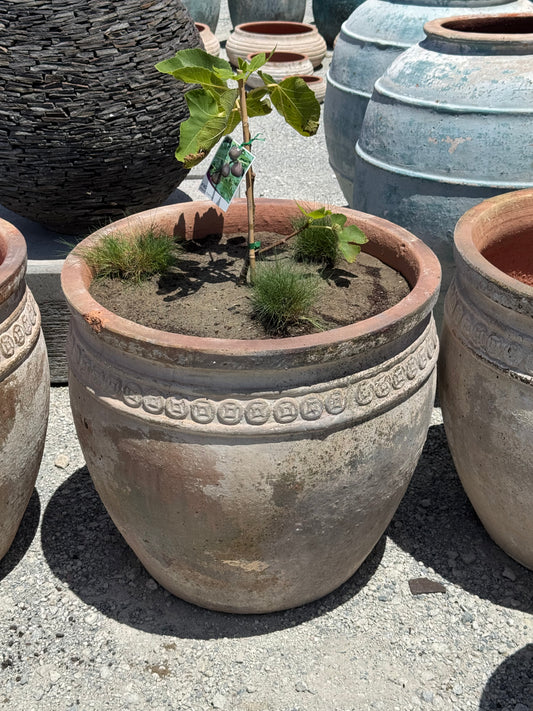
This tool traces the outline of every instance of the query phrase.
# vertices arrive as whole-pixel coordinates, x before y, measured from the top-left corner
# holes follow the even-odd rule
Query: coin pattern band
[[[35,300],[29,289],[25,289],[25,294],[13,312],[0,325],[0,380],[4,379],[14,371],[19,364],[33,347],[39,336],[40,330],[40,320]]]
[[[266,394],[239,396],[218,400],[212,397],[194,397],[179,391],[176,386],[118,371],[116,367],[106,367],[78,341],[72,341],[70,357],[73,375],[96,397],[133,414],[137,411],[143,417],[190,430],[208,429],[231,433],[251,434],[259,428],[270,429],[274,432],[316,429],[350,423],[368,417],[369,412],[384,411],[421,387],[434,370],[438,353],[438,340],[433,318],[424,333],[407,349],[379,366],[357,374],[314,386]]]
[[[484,314],[459,293],[456,282],[453,282],[448,292],[446,306],[447,324],[452,331],[467,348],[489,364],[504,370],[523,382],[533,385],[533,344],[532,339],[527,337],[507,325],[500,324],[496,318]]]

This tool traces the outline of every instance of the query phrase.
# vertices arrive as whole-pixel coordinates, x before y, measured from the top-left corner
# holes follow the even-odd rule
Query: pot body
[[[323,119],[329,159],[348,204],[354,206],[353,189],[355,165],[355,146],[360,134],[365,113],[375,82],[401,53],[424,39],[423,26],[425,22],[439,18],[467,14],[486,14],[524,11],[533,7],[528,0],[515,0],[511,2],[484,0],[429,0],[419,3],[396,0],[365,0],[354,11],[342,26],[327,75],[327,87]]]
[[[533,189],[498,196],[470,210],[458,223],[455,235],[457,273],[447,295],[439,375],[439,390],[446,433],[455,464],[465,490],[488,533],[508,554],[533,570],[533,438],[533,287],[525,285],[501,271],[483,257],[484,251],[504,238],[511,238],[504,249],[510,254],[526,240],[531,262],[531,245],[533,238]]]
[[[226,50],[229,60],[236,67],[238,63],[238,57],[245,59],[248,55],[260,52],[270,52],[274,50],[281,52],[296,52],[308,56],[314,68],[320,65],[326,53],[326,43],[313,25],[299,22],[263,21],[265,22],[250,22],[236,26],[226,43]]]
[[[353,203],[360,209],[393,220],[426,241],[439,258],[444,271],[441,298],[436,310],[437,324],[441,321],[444,295],[453,274],[453,233],[456,222],[466,210],[485,199],[509,190],[533,186],[533,147],[530,140],[533,115],[533,15],[513,15],[469,17],[433,21],[425,25],[427,39],[403,53],[376,82],[356,148],[356,165]]]
[[[193,20],[203,24],[207,24],[212,32],[215,34],[220,12],[220,0],[185,0],[183,3],[189,12]]]
[[[340,30],[343,23],[363,0],[313,0],[312,5],[314,20],[319,32],[324,37],[329,47],[333,46],[334,41]]]
[[[292,52],[274,52],[270,60],[261,69],[267,73],[278,82],[290,76],[298,74],[313,74],[313,65],[307,56],[303,54]],[[255,71],[248,79],[247,84],[249,87],[256,88],[264,85],[263,81]],[[248,57],[249,61],[254,55],[249,55]]]
[[[14,211],[61,233],[87,232],[87,228],[134,211],[160,205],[188,173],[174,158],[181,123],[188,115],[183,89],[172,77],[160,74],[153,65],[183,48],[200,46],[199,34],[180,0],[164,0],[155,4],[132,0],[110,3],[106,0],[72,1],[67,9],[53,0],[12,2],[0,0],[0,45],[5,48],[0,60],[0,159],[3,167],[0,176],[0,203]]]
[[[346,210],[348,220],[366,230],[373,253],[404,273],[414,289],[399,304],[376,317],[348,327],[304,337],[252,341],[197,338],[147,329],[106,311],[86,291],[92,276],[79,257],[68,256],[62,275],[63,288],[72,312],[69,351],[71,404],[80,442],[97,490],[118,529],[154,578],[176,595],[201,606],[231,612],[262,613],[297,606],[327,594],[351,576],[379,540],[403,496],[423,446],[432,411],[438,343],[431,310],[438,289],[440,270],[437,260],[423,243],[390,223]],[[217,231],[240,232],[247,223],[245,200],[236,200],[225,214],[200,202],[157,209],[116,223],[120,231],[145,223],[197,239]],[[288,234],[299,208],[293,201],[257,200],[256,229]]]
[[[219,56],[220,50],[220,43],[214,33],[212,32],[207,24],[195,22],[195,25],[199,33],[201,41],[206,52],[207,52],[215,56]]]
[[[34,488],[43,450],[47,424],[49,400],[49,373],[46,349],[40,326],[40,314],[36,303],[24,280],[26,268],[26,246],[22,235],[10,224],[0,218],[0,559],[5,555],[14,538]]]
[[[243,23],[262,21],[283,21],[302,22],[305,14],[306,0],[228,0],[228,5],[231,21],[234,27]]]

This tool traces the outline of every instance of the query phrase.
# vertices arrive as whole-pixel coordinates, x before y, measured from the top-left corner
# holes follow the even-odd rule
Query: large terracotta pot
[[[314,68],[320,65],[326,53],[326,43],[313,25],[297,22],[265,21],[263,22],[250,22],[236,26],[226,43],[226,52],[231,63],[237,67],[239,57],[244,59],[250,54],[261,52],[270,52],[274,50],[281,52],[294,52],[304,54],[308,56]]]
[[[455,233],[456,274],[446,298],[439,385],[445,429],[455,464],[463,485],[477,513],[490,535],[508,554],[527,567],[533,568],[533,189],[500,195],[468,211],[459,221]],[[501,270],[515,269],[529,275],[529,286]]]
[[[188,117],[183,85],[159,73],[153,65],[183,48],[200,46],[199,35],[181,1],[107,0],[69,0],[67,7],[57,0],[0,0],[0,165],[0,204],[60,233],[85,233],[111,219],[162,204],[188,173],[174,157],[181,122]]]
[[[424,23],[435,19],[466,14],[498,14],[531,10],[532,6],[529,0],[364,0],[354,11],[342,26],[327,75],[327,88],[324,106],[324,126],[329,159],[348,204],[353,206],[353,190],[355,163],[355,146],[360,134],[364,116],[375,82],[401,53],[425,38],[423,27]]]
[[[194,21],[203,24],[207,24],[212,32],[215,33],[219,17],[221,0],[184,0],[183,4],[186,7]]]
[[[15,227],[0,218],[0,559],[5,555],[14,538],[34,488],[43,450],[47,424],[49,401],[49,374],[46,348],[41,330],[39,309],[25,282],[26,262],[26,247],[23,237]]]
[[[304,19],[306,4],[306,0],[228,0],[228,5],[231,21],[234,27],[243,23],[259,21],[281,21],[300,22]]]
[[[531,139],[533,120],[533,14],[458,17],[432,21],[423,26],[427,39],[403,53],[377,81],[367,109],[356,151],[356,163],[353,205],[358,209],[390,219],[408,229],[426,242],[437,255],[443,268],[441,299],[436,308],[437,324],[441,322],[444,296],[453,274],[453,233],[456,222],[466,210],[485,199],[506,191],[533,186],[533,145]]]
[[[440,268],[432,252],[414,236],[385,221],[343,209],[350,222],[359,224],[369,237],[368,251],[399,270],[413,287],[411,293],[393,308],[360,323],[309,336],[255,341],[192,337],[149,329],[112,314],[90,296],[91,273],[80,257],[72,254],[66,260],[61,282],[72,313],[69,353],[71,405],[82,449],[98,492],[121,533],[153,577],[174,594],[202,606],[232,612],[268,612],[306,603],[330,592],[353,574],[384,532],[405,491],[425,440],[433,403],[438,343],[431,310],[438,291]],[[236,200],[225,214],[203,202],[172,205],[122,220],[90,237],[93,241],[109,230],[127,231],[145,224],[197,239],[220,231],[241,233],[247,224],[245,200]],[[257,200],[256,229],[288,234],[299,209],[292,200]]]

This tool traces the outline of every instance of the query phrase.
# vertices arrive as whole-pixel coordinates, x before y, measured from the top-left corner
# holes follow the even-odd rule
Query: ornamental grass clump
[[[173,237],[161,232],[150,229],[128,238],[119,234],[107,234],[98,243],[84,249],[82,255],[87,264],[93,271],[96,278],[105,278],[118,279],[139,283],[153,275],[166,272],[175,262],[175,255],[178,247]]]
[[[287,332],[288,328],[302,321],[311,321],[310,314],[318,298],[320,287],[320,281],[316,274],[310,273],[299,265],[290,260],[283,260],[277,259],[273,262],[265,262],[258,265],[252,288],[251,300],[254,315],[260,320],[266,332],[275,335],[282,335]]]

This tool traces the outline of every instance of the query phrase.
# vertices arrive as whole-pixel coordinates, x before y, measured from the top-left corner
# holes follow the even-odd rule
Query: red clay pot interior
[[[290,35],[307,33],[313,31],[313,26],[302,23],[274,21],[266,22],[261,22],[245,23],[240,25],[240,29],[248,33],[272,35]]]
[[[479,18],[473,17],[468,17],[464,19],[457,18],[440,23],[443,28],[457,32],[481,34],[507,35],[524,34],[533,33],[533,14],[528,15],[484,16]]]
[[[510,276],[528,285],[533,286],[533,227],[522,232],[505,236],[497,242],[491,245],[481,253],[483,256],[496,267]]]
[[[472,217],[467,212],[458,225],[457,236],[460,244],[466,244],[470,240],[475,250],[495,267],[511,277],[533,287],[533,191],[527,190],[522,193],[506,194],[478,206],[471,211]]]
[[[276,63],[301,61],[307,59],[307,55],[301,53],[291,52],[274,52],[269,58],[267,64]],[[248,55],[248,60],[256,56],[261,53],[260,52]]]

